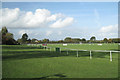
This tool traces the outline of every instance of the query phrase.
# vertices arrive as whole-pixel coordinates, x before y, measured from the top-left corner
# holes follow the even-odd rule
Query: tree
[[[27,33],[25,33],[23,34],[21,40],[22,38],[22,43],[26,43],[26,42],[28,38],[28,37]]]
[[[81,41],[83,42],[86,42],[86,39],[84,38],[83,37]]]
[[[11,39],[7,39],[6,42],[7,45],[14,45],[19,43],[14,39],[10,38]]]
[[[8,31],[6,27],[2,27],[1,32],[2,40],[2,44],[6,44],[6,33],[8,33]]]
[[[109,39],[108,42],[111,43],[112,43],[112,39]]]
[[[43,39],[43,42],[47,43],[48,41],[49,43],[49,39]]]
[[[93,35],[90,39],[90,41],[95,41],[96,39],[95,35],[94,37]]]
[[[114,38],[113,37],[112,42],[116,43],[120,43],[120,38]]]
[[[28,38],[27,43],[31,43],[31,39],[29,39]]]
[[[9,39],[13,39],[13,34],[11,33],[6,33],[6,38]]]
[[[66,42],[71,42],[73,40],[69,37],[67,37],[63,40]]]
[[[72,42],[77,43],[78,43],[82,40],[78,38],[74,38],[73,37]]]
[[[17,41],[18,43],[22,43],[22,39],[18,39]]]
[[[1,32],[3,36],[4,35],[7,33],[8,33],[8,31],[6,27],[5,26],[3,27],[2,28]]]
[[[63,40],[59,40],[58,43],[63,43],[64,41]]]
[[[18,44],[18,42],[13,38],[13,34],[8,32],[7,28],[6,27],[2,27],[1,33],[2,37],[2,44],[13,45],[14,44]]]
[[[33,43],[34,43],[38,40],[34,38],[30,41]]]
[[[107,40],[109,39],[105,38],[102,40],[106,43],[109,41]]]

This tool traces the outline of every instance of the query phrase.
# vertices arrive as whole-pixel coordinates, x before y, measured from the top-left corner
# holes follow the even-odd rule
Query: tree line
[[[63,40],[54,41],[50,41],[49,39],[38,40],[34,38],[32,39],[30,39],[27,33],[24,33],[21,38],[16,40],[14,39],[14,35],[11,33],[7,31],[9,30],[5,27],[2,27],[1,32],[0,30],[0,35],[3,37],[0,37],[0,44],[14,45],[25,44],[33,44],[48,43],[120,43],[120,38],[111,38],[109,39],[105,38],[102,40],[96,40],[96,38],[97,37],[93,36],[88,40],[86,40],[85,38],[79,39],[81,38],[75,38],[67,37]]]

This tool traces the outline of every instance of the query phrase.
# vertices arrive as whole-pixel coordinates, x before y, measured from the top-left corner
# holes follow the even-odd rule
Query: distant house
[[[38,43],[40,41],[36,40],[35,39],[35,43]]]

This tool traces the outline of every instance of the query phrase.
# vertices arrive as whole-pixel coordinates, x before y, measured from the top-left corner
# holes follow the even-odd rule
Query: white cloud
[[[2,23],[3,21],[2,25],[3,24],[2,26],[6,26],[10,28],[30,28],[41,27],[45,27],[51,25],[53,25],[52,29],[53,28],[58,28],[54,26],[58,25],[57,26],[59,25],[60,28],[60,26],[64,27],[70,24],[71,24],[71,23],[73,20],[73,18],[63,16],[65,15],[60,13],[55,14],[51,14],[51,12],[49,10],[45,9],[36,9],[35,12],[27,11],[29,12],[22,11],[18,8],[12,9],[7,8],[3,8],[2,11],[2,15],[3,13],[2,18]],[[61,24],[62,22],[62,26]],[[63,19],[64,18],[66,19]]]
[[[107,33],[118,32],[118,25],[117,24],[115,25],[103,26],[99,31],[103,33]]]
[[[98,31],[100,33],[96,34],[100,37],[105,37],[109,38],[118,37],[118,25],[116,24],[117,25],[112,25],[100,27],[102,28]]]
[[[60,18],[65,17],[63,14],[60,13],[52,15],[51,16],[47,18],[48,23],[50,21],[54,21],[58,19],[56,18]]]
[[[48,35],[52,34],[52,31],[47,31],[46,34],[46,36],[50,36]]]
[[[73,22],[73,18],[72,17],[68,17],[64,19],[65,20],[60,19],[56,21],[56,22],[51,25],[50,26],[50,27],[55,28],[59,28],[71,25]]]
[[[4,8],[6,9],[2,9],[2,17],[1,15],[2,19],[2,25],[4,26],[8,26],[12,23],[17,20],[20,12],[19,8],[12,9]]]

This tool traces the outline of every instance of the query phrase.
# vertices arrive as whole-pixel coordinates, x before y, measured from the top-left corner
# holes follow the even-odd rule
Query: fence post
[[[90,59],[92,59],[92,55],[90,50]]]
[[[78,56],[78,50],[77,52],[77,58]]]
[[[112,52],[110,50],[110,61],[112,61]]]

